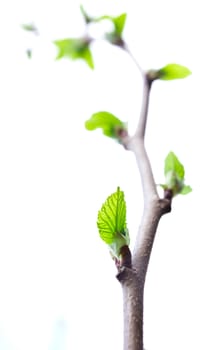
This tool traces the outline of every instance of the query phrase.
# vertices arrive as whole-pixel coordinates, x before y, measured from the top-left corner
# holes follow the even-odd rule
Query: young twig
[[[162,215],[170,211],[170,201],[166,199],[163,200],[159,198],[150,163],[144,143],[145,139],[145,135],[148,113],[149,99],[152,82],[148,80],[147,76],[142,70],[128,49],[124,44],[124,48],[131,57],[141,72],[143,79],[143,94],[141,112],[136,130],[133,136],[125,137],[123,141],[125,148],[133,152],[135,156],[141,179],[144,201],[144,208],[142,218],[134,248],[132,259],[132,269],[128,269],[124,267],[117,277],[122,285],[123,292],[124,314],[124,350],[143,350],[143,311],[144,289],[146,274],[152,248],[159,221]]]

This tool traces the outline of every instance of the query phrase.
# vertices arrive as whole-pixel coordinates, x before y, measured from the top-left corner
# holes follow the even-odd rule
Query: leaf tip
[[[157,71],[157,79],[164,80],[183,79],[191,75],[192,73],[189,68],[186,67],[175,63],[170,63],[172,64],[168,64]]]

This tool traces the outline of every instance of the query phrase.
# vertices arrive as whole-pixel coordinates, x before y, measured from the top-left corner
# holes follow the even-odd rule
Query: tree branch
[[[129,55],[133,62],[136,66],[140,72],[142,76],[144,75],[144,71],[143,70],[136,59],[133,54],[130,50],[126,42],[123,39],[123,43],[121,47],[124,51],[126,51],[128,55]]]
[[[123,294],[123,303],[124,325],[124,331],[123,329],[124,337],[124,350],[143,350],[143,296],[144,286],[141,285],[137,274],[135,270],[131,269],[123,268],[117,276],[118,280],[121,282]]]
[[[145,74],[143,77],[143,94],[141,112],[140,117],[138,123],[135,134],[135,136],[144,139],[145,135],[147,119],[148,113],[149,101],[151,86],[152,85]]]
[[[141,179],[143,194],[144,202],[144,206],[147,206],[147,202],[150,200],[154,199],[158,199],[158,195],[156,186],[150,163],[144,144],[144,138],[140,136],[136,132],[134,136],[129,139],[126,145],[126,148],[134,153],[139,171],[139,172]],[[144,123],[140,124],[143,126]]]
[[[144,138],[145,134],[148,111],[149,103],[150,92],[152,84],[152,80],[148,79],[147,75],[143,70],[134,56],[130,50],[127,44],[123,40],[123,44],[122,47],[127,53],[129,55],[133,62],[136,66],[141,74],[143,78],[143,94],[142,107],[140,116],[137,128],[135,134],[136,137],[140,137]]]
[[[132,137],[125,135],[122,141],[125,148],[133,152],[135,156],[141,179],[143,193],[144,205],[143,213],[132,257],[132,269],[123,268],[117,277],[121,283],[123,292],[124,326],[124,350],[143,350],[143,310],[144,288],[146,275],[150,257],[160,217],[171,210],[171,201],[167,199],[160,199],[158,195],[154,178],[150,163],[144,143],[148,112],[150,91],[152,83],[141,69],[138,64],[129,51],[126,46],[124,46],[129,55],[130,55],[141,72],[143,79],[143,92],[141,112],[135,133]]]

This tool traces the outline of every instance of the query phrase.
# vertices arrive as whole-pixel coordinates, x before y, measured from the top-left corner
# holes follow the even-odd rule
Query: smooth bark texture
[[[137,274],[134,269],[130,270],[126,269],[120,275],[121,280],[123,295],[124,324],[124,349],[143,349],[143,291],[144,289],[139,279]]]

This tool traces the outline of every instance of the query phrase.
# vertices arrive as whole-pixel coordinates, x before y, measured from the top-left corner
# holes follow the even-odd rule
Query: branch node
[[[133,269],[123,266],[121,267],[120,268],[118,274],[116,276],[117,280],[121,283],[123,283],[129,281],[131,284],[131,282],[133,279],[133,277],[136,277],[136,271]]]
[[[171,199],[167,198],[162,198],[164,199],[159,199],[159,204],[161,211],[161,215],[163,215],[171,212],[171,203],[172,203]]]
[[[127,245],[123,246],[120,250],[121,261],[120,259],[120,261],[121,267],[126,267],[130,269],[132,268],[132,259],[131,252],[128,246],[129,245]]]

